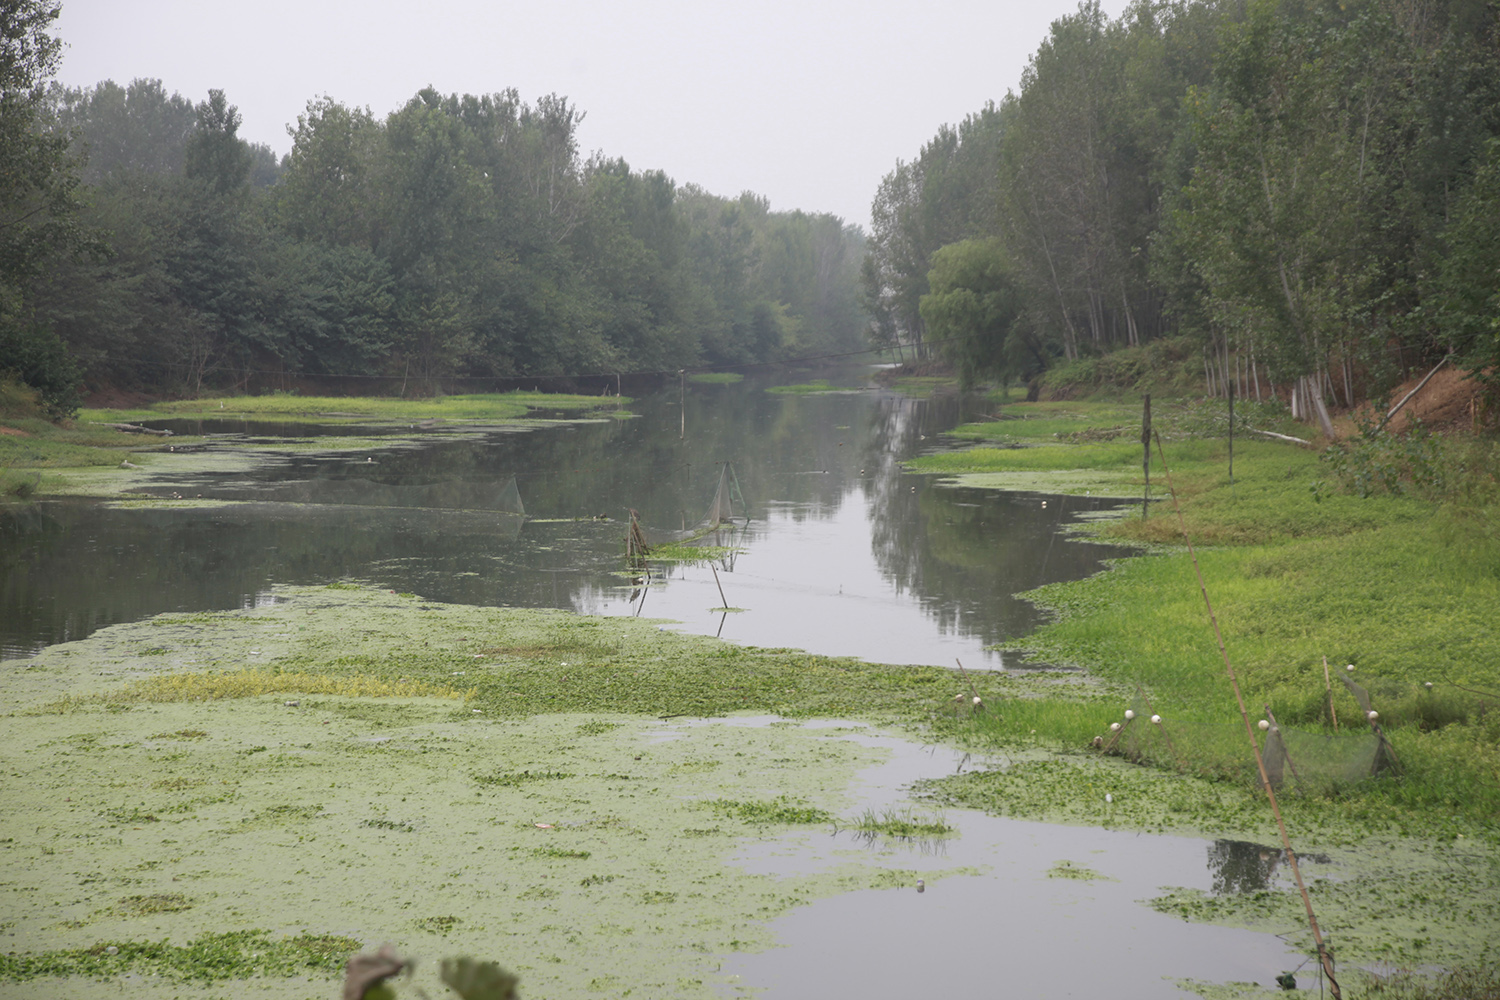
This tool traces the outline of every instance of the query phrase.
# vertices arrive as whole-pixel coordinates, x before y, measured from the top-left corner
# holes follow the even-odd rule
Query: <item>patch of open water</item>
[[[952,838],[901,842],[844,829],[824,836],[801,831],[747,846],[735,861],[751,873],[793,878],[831,870],[853,853],[877,856],[885,866],[957,872],[924,886],[860,890],[813,902],[772,922],[783,946],[763,953],[729,955],[721,967],[743,986],[778,1000],[855,996],[876,1000],[921,996],[1002,995],[1033,998],[1101,996],[1172,999],[1195,995],[1177,985],[1181,980],[1275,984],[1276,975],[1303,967],[1305,983],[1314,981],[1301,956],[1277,935],[1181,921],[1146,905],[1168,886],[1212,891],[1255,891],[1284,885],[1273,865],[1254,863],[1267,850],[1252,844],[998,818],[970,810],[948,809],[940,817],[957,832]],[[857,774],[855,811],[907,807],[912,783],[983,765],[966,754],[871,730],[847,732],[841,737],[886,750],[886,760]],[[1238,881],[1225,881],[1225,854],[1251,858]],[[762,725],[769,720],[737,719],[714,724]],[[1101,823],[1109,820],[1101,801]]]
[[[215,472],[184,455],[160,460],[145,495],[238,501],[228,505],[114,505],[70,499],[0,514],[0,659],[24,656],[52,643],[83,638],[100,626],[161,614],[249,607],[276,585],[318,585],[347,578],[435,600],[481,606],[555,607],[595,614],[668,618],[684,630],[752,644],[891,662],[1001,669],[1003,655],[988,647],[1016,641],[1040,622],[1035,607],[1013,595],[1044,583],[1088,575],[1122,550],[1060,535],[1074,519],[1115,507],[1118,501],[953,488],[902,471],[903,460],[941,445],[940,433],[990,407],[958,395],[921,401],[875,390],[808,397],[774,394],[749,378],[736,385],[697,385],[644,397],[632,405],[638,419],[576,422],[524,431],[420,429],[384,448],[373,438],[357,452],[308,450],[307,426],[210,423],[203,428],[236,433],[208,441],[205,452],[254,452],[252,471]],[[673,530],[697,523],[712,500],[724,462],[732,465],[749,521],[734,532],[706,540],[727,542],[733,550],[711,563],[653,563],[648,587],[623,562],[624,537],[631,509],[652,529]],[[512,480],[529,519],[475,507],[475,498],[508,496]],[[374,505],[403,497],[424,497],[419,506]],[[319,428],[347,444],[350,427]]]

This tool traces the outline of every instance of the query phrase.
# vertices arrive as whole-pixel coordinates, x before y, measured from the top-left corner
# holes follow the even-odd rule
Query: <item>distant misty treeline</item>
[[[1113,22],[1091,1],[1054,24],[1027,67],[1020,90],[947,128],[884,179],[875,198],[864,282],[883,339],[932,342],[972,378],[1000,373],[1029,375],[1063,363],[1082,371],[1100,354],[1172,336],[1173,349],[1200,347],[1211,384],[1259,394],[1275,382],[1312,414],[1326,401],[1352,404],[1411,365],[1450,353],[1473,370],[1500,362],[1500,7],[1483,0],[1136,0]],[[1160,359],[1148,348],[1139,363]]]
[[[159,392],[278,382],[276,376],[384,376],[421,380],[457,376],[577,375],[761,362],[863,347],[867,325],[857,297],[864,234],[833,216],[773,211],[752,192],[728,199],[602,155],[581,157],[575,132],[584,115],[561,96],[525,102],[514,90],[474,97],[426,90],[383,117],[327,98],[311,101],[294,128],[287,156],[238,138],[239,113],[220,90],[198,103],[141,78],[122,86],[110,80],[86,89],[49,86],[40,120],[69,138],[79,178],[77,222],[103,242],[102,251],[58,258],[24,288],[29,320],[59,335],[92,382]]]

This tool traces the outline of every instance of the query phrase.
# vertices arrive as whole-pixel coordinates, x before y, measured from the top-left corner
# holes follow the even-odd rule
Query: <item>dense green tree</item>
[[[373,249],[377,236],[377,194],[374,175],[377,154],[382,138],[381,128],[367,109],[352,109],[326,97],[310,102],[294,128],[288,128],[293,144],[287,159],[287,168],[274,196],[279,225],[294,238]]]
[[[47,93],[60,125],[74,137],[74,151],[87,159],[81,177],[86,184],[95,185],[120,172],[167,175],[181,175],[187,145],[199,123],[197,107],[177,93],[168,94],[158,79],[135,79],[125,88],[108,79],[91,88],[66,88],[54,83]]]
[[[929,277],[930,291],[921,298],[921,314],[942,355],[952,362],[966,388],[974,385],[980,378],[1035,374],[1045,369],[1050,360],[1024,314],[1024,296],[1009,273],[1010,255],[999,240],[965,240],[942,247],[935,253]]]
[[[1456,200],[1450,226],[1443,236],[1445,252],[1427,290],[1437,322],[1437,339],[1441,348],[1455,355],[1459,363],[1491,386],[1492,391],[1500,390],[1500,138],[1489,142],[1486,156],[1472,183]]]
[[[229,104],[222,90],[210,89],[208,100],[197,106],[197,126],[189,139],[184,152],[184,175],[208,186],[214,194],[222,196],[234,193],[248,183],[254,157],[248,146],[237,134],[241,119],[238,108]]]
[[[865,305],[873,319],[875,340],[883,344],[913,344],[920,352],[925,330],[920,310],[921,297],[928,291],[927,276],[933,252],[951,241],[993,235],[1001,180],[998,159],[1004,133],[1004,116],[991,104],[966,118],[957,128],[944,125],[913,162],[900,164],[881,181],[872,205],[872,228],[861,273]]]
[[[35,314],[29,287],[51,261],[79,258],[99,250],[98,244],[78,222],[78,165],[70,152],[70,136],[56,124],[44,100],[44,89],[59,60],[61,42],[47,33],[59,10],[56,0],[16,0],[0,5],[0,371],[15,372],[37,384],[52,415],[67,416],[76,406],[73,363],[51,327]]]

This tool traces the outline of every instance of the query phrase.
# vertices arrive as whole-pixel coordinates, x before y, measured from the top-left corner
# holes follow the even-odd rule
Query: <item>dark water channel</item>
[[[1092,574],[1115,549],[1065,538],[1056,530],[1080,513],[1108,507],[1108,501],[950,488],[900,471],[900,461],[940,444],[939,433],[976,414],[981,404],[955,396],[916,400],[867,388],[843,394],[800,396],[767,393],[764,383],[688,384],[684,409],[675,386],[631,404],[635,418],[472,433],[445,426],[396,429],[406,436],[353,453],[307,452],[307,427],[226,422],[175,425],[179,432],[211,434],[206,452],[235,452],[254,442],[274,451],[251,472],[166,475],[146,493],[260,501],[249,504],[132,508],[90,501],[50,501],[0,515],[0,656],[19,657],[48,644],[81,638],[100,627],[164,612],[238,608],[269,600],[273,586],[354,579],[444,602],[550,608],[679,620],[683,629],[763,646],[787,646],[884,662],[1000,667],[1002,656],[983,647],[1015,640],[1037,624],[1035,608],[1012,595],[1043,583]],[[636,587],[621,558],[629,509],[651,528],[676,529],[699,521],[712,500],[723,462],[730,462],[748,507],[749,523],[723,538],[738,550],[711,565],[656,564],[650,587]],[[387,507],[286,501],[298,496],[346,501],[361,491],[435,490],[430,507]],[[513,476],[528,520],[441,499],[502,493]],[[371,429],[340,426],[324,433],[366,436]],[[844,378],[851,387],[869,384],[860,371]]]

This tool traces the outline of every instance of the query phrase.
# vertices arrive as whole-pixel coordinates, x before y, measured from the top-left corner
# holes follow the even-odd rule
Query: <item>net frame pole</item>
[[[1326,948],[1275,793],[1270,781],[1250,717],[1206,588],[1206,584],[1178,500],[1159,434],[1154,434],[1158,453],[1182,534],[1186,543],[1220,654],[1237,703],[1262,784],[1274,814],[1287,859],[1295,877],[1323,971],[1327,975],[1333,1000],[1342,1000],[1340,988],[1334,973],[1332,957]]]

